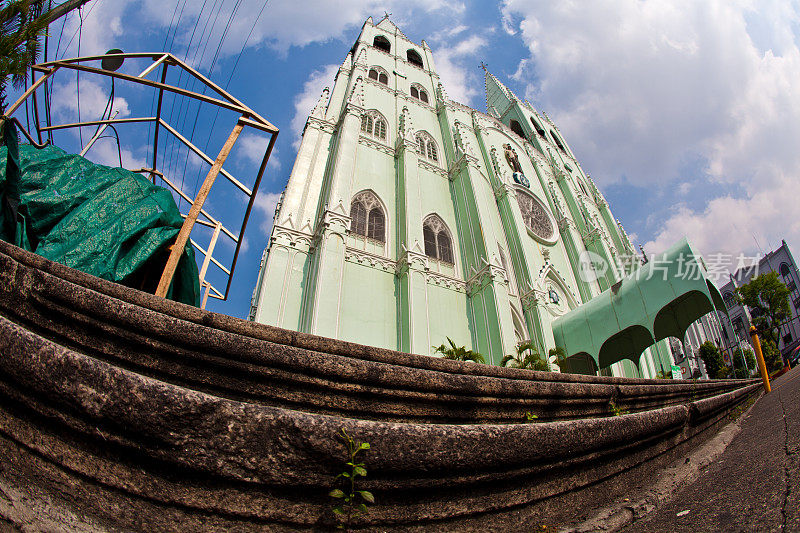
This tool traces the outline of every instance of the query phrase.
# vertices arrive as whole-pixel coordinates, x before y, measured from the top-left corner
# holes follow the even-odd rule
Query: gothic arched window
[[[407,50],[407,56],[408,62],[420,68],[424,68],[421,56],[420,57],[419,53],[412,49]]]
[[[566,151],[558,136],[552,131],[551,130],[550,134],[558,148],[563,152],[566,153]]]
[[[368,77],[385,85],[388,85],[388,76],[384,70],[379,67],[371,67],[368,73]]]
[[[391,45],[388,39],[383,36],[379,35],[374,38],[373,46],[385,52],[390,53],[391,51]]]
[[[427,132],[421,131],[416,134],[415,140],[416,152],[423,157],[434,162],[438,162],[438,150],[435,142],[431,136]]]
[[[533,117],[530,117],[530,120],[534,128],[539,135],[543,137],[545,136],[545,131],[536,121]]]
[[[790,275],[790,269],[787,263],[781,263],[781,264],[779,268],[780,272],[783,277],[789,277]]]
[[[350,229],[351,233],[359,235],[373,239],[382,243],[385,242],[385,215],[380,202],[375,194],[371,191],[366,190],[359,193],[352,199],[350,212],[351,220],[351,225]]]
[[[418,84],[413,84],[410,89],[410,93],[413,98],[418,99],[427,104],[429,101],[428,93]]]
[[[515,120],[511,120],[510,123],[510,127],[513,132],[519,136],[525,139],[525,135],[521,126],[519,122]]]
[[[730,309],[734,306],[736,302],[734,297],[732,293],[731,292],[727,292],[723,295],[723,299],[725,304],[728,309]]]
[[[372,137],[383,140],[387,140],[387,121],[376,111],[372,110],[362,114],[361,129],[362,132]]]
[[[537,237],[548,242],[554,238],[554,228],[546,209],[535,197],[518,189],[517,196],[519,205],[525,226]]]
[[[427,256],[450,264],[454,264],[452,242],[445,224],[440,217],[434,214],[427,217],[423,223],[423,236],[425,252]]]
[[[579,187],[581,191],[585,196],[589,197],[588,191],[583,182],[579,177],[577,180]]]

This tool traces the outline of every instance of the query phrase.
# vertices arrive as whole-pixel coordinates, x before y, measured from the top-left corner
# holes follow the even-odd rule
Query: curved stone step
[[[0,243],[0,486],[7,499],[0,501],[0,515],[15,523],[54,523],[71,530],[204,531],[328,529],[335,525],[329,491],[342,468],[346,451],[337,436],[341,429],[372,446],[365,456],[368,474],[358,485],[374,493],[378,503],[352,525],[354,529],[501,530],[528,531],[543,524],[563,524],[580,518],[597,505],[646,483],[661,466],[714,433],[734,407],[761,390],[759,382],[739,380],[686,383],[565,375],[489,367],[380,350],[267,327],[191,308],[93,278]],[[608,416],[611,399],[617,406],[638,411],[622,416]],[[540,423],[523,423],[525,410],[540,413]]]

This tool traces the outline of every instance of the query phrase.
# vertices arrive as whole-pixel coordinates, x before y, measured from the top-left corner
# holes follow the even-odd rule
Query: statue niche
[[[529,180],[524,175],[516,152],[509,143],[503,145],[506,160],[513,172],[513,180],[517,183],[529,188],[530,184]]]

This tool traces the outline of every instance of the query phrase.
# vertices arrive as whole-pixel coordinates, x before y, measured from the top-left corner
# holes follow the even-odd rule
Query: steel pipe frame
[[[158,147],[159,125],[163,127],[207,163],[214,165],[211,158],[190,142],[160,116],[164,91],[197,100],[240,113],[237,123],[270,133],[270,140],[251,190],[220,166],[219,172],[249,198],[238,237],[222,225],[222,232],[236,243],[230,269],[224,268],[221,263],[212,257],[212,262],[228,275],[224,294],[212,286],[213,298],[227,299],[241,247],[241,238],[246,228],[260,183],[279,131],[274,125],[171,53],[157,53],[139,52],[135,53],[107,54],[51,61],[32,66],[32,71],[42,74],[7,111],[8,116],[13,114],[27,98],[33,96],[34,107],[37,103],[36,90],[59,70],[63,68],[111,77],[157,89],[159,93],[156,117],[135,117],[81,122],[40,127],[38,113],[35,123],[40,141],[43,132],[86,126],[149,122],[155,122],[152,169],[141,169],[161,177],[163,182],[193,206],[193,201],[157,170],[156,160]],[[101,60],[110,57],[118,57],[124,59],[150,58],[154,61],[137,76],[130,75],[82,65],[83,62]],[[168,66],[180,67],[223,99],[218,99],[170,85],[165,82]],[[159,82],[144,78],[159,67],[163,67]],[[202,209],[201,205],[200,213],[214,225],[219,222]],[[193,227],[195,222],[184,216],[185,223]],[[203,249],[191,240],[195,247],[205,255]]]

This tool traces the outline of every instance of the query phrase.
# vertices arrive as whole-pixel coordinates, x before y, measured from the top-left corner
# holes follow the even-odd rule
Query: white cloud
[[[51,108],[58,117],[66,121],[78,120],[78,87],[80,91],[80,109],[82,121],[99,120],[105,109],[107,104],[110,90],[103,88],[98,81],[82,77],[79,88],[75,78],[69,78],[68,81],[56,84],[52,93]],[[116,118],[124,118],[130,115],[129,105],[126,99],[119,96],[115,97],[111,115],[118,111]]]
[[[677,206],[664,221],[656,221],[655,237],[647,245],[651,252],[661,250],[686,234],[701,252],[726,251],[730,253],[754,250],[753,232],[762,244],[779,242],[782,237],[800,245],[800,229],[796,223],[800,209],[790,198],[800,185],[800,86],[797,82],[800,62],[798,5],[789,3],[716,0],[692,3],[676,1],[601,0],[585,3],[506,0],[503,10],[504,19],[518,21],[519,33],[530,51],[537,78],[523,61],[516,75],[528,82],[526,94],[550,114],[586,168],[603,184],[626,179],[636,186],[665,191],[668,197],[712,187],[694,188],[694,183],[716,184],[718,188],[701,209]],[[700,165],[686,165],[691,161],[701,161]],[[727,191],[740,191],[737,198]]]
[[[247,161],[253,165],[260,166],[269,143],[268,137],[253,133],[248,133],[243,135],[236,141],[241,154]],[[268,167],[274,170],[280,170],[281,166],[281,162],[278,157],[278,150],[274,147],[268,163]]]
[[[86,154],[86,158],[96,163],[112,167],[120,167],[120,153],[122,158],[122,168],[135,169],[146,167],[144,154],[145,150],[140,150],[134,151],[122,145],[120,152],[117,148],[116,139],[110,138],[102,138],[97,140]]]
[[[336,64],[330,64],[321,67],[310,74],[306,82],[304,83],[302,92],[295,96],[294,101],[295,113],[290,124],[290,130],[295,140],[292,146],[299,149],[300,139],[307,118],[319,100],[325,86],[332,88],[334,79],[340,65]]]
[[[480,93],[477,67],[479,63],[478,52],[487,46],[488,42],[483,36],[475,34],[456,43],[452,46],[441,46],[433,51],[437,72],[448,95],[453,100],[466,104],[474,104],[473,99]]]
[[[121,35],[127,30],[125,23],[125,11],[129,5],[135,3],[130,0],[119,0],[112,2],[101,2],[95,1],[83,6],[80,11],[76,10],[69,13],[64,21],[60,21],[50,27],[51,36],[50,47],[50,53],[54,54],[57,46],[59,59],[102,54],[112,48],[117,48],[116,43]],[[51,39],[60,31],[61,22],[65,25],[60,41]],[[80,54],[77,52],[80,44]]]
[[[342,38],[347,29],[359,26],[371,15],[376,15],[387,11],[392,13],[392,20],[399,24],[406,20],[412,20],[416,13],[462,13],[465,8],[464,3],[439,0],[382,1],[376,0],[341,0],[334,2],[323,0],[309,0],[302,2],[290,0],[270,0],[254,28],[248,46],[266,45],[285,54],[291,46],[300,46]],[[215,11],[210,7],[201,13],[202,2],[188,2],[179,8],[182,15],[175,48],[185,50],[195,30],[193,48],[200,42],[218,43],[225,29],[233,8],[238,3],[225,3]],[[239,6],[220,51],[224,56],[238,53],[264,4],[263,0],[243,0]],[[141,6],[141,12],[153,25],[168,26],[176,5],[180,0],[145,0]],[[207,51],[201,64],[208,65],[214,52]],[[212,24],[205,24],[213,10]]]
[[[263,217],[261,228],[266,234],[268,234],[273,224],[273,220],[276,207],[280,199],[282,193],[274,193],[259,191],[257,194],[254,204],[255,208],[262,213]]]

